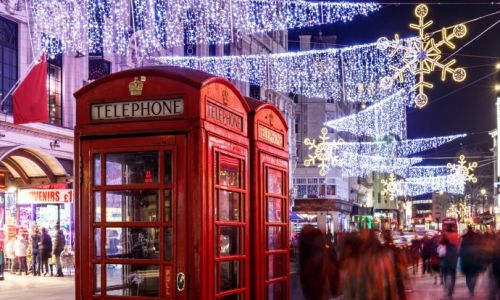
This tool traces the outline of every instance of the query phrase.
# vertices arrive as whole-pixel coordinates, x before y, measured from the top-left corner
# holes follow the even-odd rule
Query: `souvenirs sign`
[[[136,118],[160,117],[182,115],[184,112],[184,99],[165,99],[163,100],[145,100],[141,101],[119,102],[109,103],[91,104],[91,120],[108,120],[113,119]]]
[[[18,204],[48,204],[52,203],[56,204],[73,203],[74,199],[73,198],[74,193],[72,189],[24,189],[18,191]]]

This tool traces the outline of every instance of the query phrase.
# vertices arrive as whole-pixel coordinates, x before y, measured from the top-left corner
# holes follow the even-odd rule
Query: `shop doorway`
[[[152,297],[164,299],[187,299],[186,288],[186,205],[186,138],[182,136],[149,136],[86,141],[82,143],[82,152],[83,170],[89,170],[88,182],[82,181],[81,203],[90,203],[82,206],[80,225],[83,261],[91,261],[91,268],[82,267],[81,282],[90,288],[83,289],[91,294],[84,298],[104,299],[108,296],[120,296],[120,300],[129,297]]]

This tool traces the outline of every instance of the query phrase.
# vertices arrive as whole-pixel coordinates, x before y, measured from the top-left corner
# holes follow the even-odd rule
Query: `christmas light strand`
[[[125,55],[129,44],[129,39],[134,32],[139,32],[138,41],[141,46],[141,55],[150,55],[165,48],[198,44],[223,44],[238,40],[247,35],[327,24],[351,21],[356,15],[366,15],[379,9],[379,5],[372,2],[312,2],[300,0],[198,0],[194,1],[168,0],[32,0],[30,9],[33,20],[33,30],[37,39],[38,50],[48,50],[50,55],[77,49],[83,53],[99,51],[105,44],[104,51]],[[52,46],[43,36],[58,40],[63,45],[60,47]],[[135,27],[131,26],[134,20]]]
[[[404,176],[406,172],[410,167],[423,161],[423,158],[419,157],[413,157],[409,158],[405,157],[393,157],[371,156],[360,155],[355,153],[339,153],[341,170],[344,177],[353,177],[370,175],[372,172],[387,173],[392,173]]]
[[[419,177],[407,178],[403,180],[397,182],[399,196],[414,196],[432,193],[437,191],[441,191],[452,194],[463,194],[465,187],[463,180],[458,176],[451,174],[452,175],[429,177]]]
[[[300,94],[312,98],[316,97],[337,101],[344,100],[354,102],[376,102],[389,97],[401,90],[411,91],[415,81],[415,76],[409,76],[405,82],[396,84],[387,89],[382,89],[378,86],[381,79],[391,73],[389,61],[395,62],[402,58],[398,56],[390,57],[390,50],[381,51],[377,49],[376,43],[337,49],[314,50],[274,54],[229,56],[219,57],[202,57],[166,56],[155,59],[162,64],[190,68],[200,70],[232,80],[246,82],[280,92]],[[410,105],[413,97],[413,92],[408,92],[406,104]]]
[[[338,132],[348,132],[360,136],[367,136],[377,138],[383,137],[389,135],[394,135],[400,138],[405,138],[406,110],[406,105],[408,98],[408,94],[406,90],[400,90],[395,94],[355,114],[345,117],[328,121],[324,124]]]

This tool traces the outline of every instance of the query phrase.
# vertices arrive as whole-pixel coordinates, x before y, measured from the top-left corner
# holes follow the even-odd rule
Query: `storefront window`
[[[127,190],[123,191],[106,191],[106,222],[152,222],[157,221],[158,215],[158,190]]]
[[[155,265],[138,265],[116,264],[108,264],[106,267],[106,294],[114,296],[130,296],[153,297],[159,297],[159,267]]]
[[[136,152],[132,153],[124,153],[106,154],[106,185],[116,185],[137,184],[158,183],[158,152]]]

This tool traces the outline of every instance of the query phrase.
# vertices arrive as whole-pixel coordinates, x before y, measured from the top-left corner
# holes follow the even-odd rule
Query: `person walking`
[[[422,248],[421,252],[423,264],[422,275],[425,275],[426,272],[432,275],[431,262],[430,260],[433,253],[433,241],[431,235],[433,235],[429,232],[428,231],[423,239],[422,238],[421,244],[421,248]]]
[[[467,231],[462,237],[459,254],[461,263],[461,268],[462,272],[465,276],[468,289],[471,297],[473,296],[477,278],[482,268],[481,262],[480,247],[480,240],[478,234],[474,232],[471,226],[468,226]]]
[[[39,248],[41,256],[41,270],[44,276],[46,276],[47,275],[49,271],[48,260],[50,258],[52,251],[52,241],[50,236],[48,233],[46,228],[42,228],[41,239],[39,243]],[[44,269],[45,266],[45,271]]]
[[[5,254],[7,262],[7,265],[6,270],[9,270],[10,274],[14,274],[15,270],[16,270],[15,253],[14,247],[15,239],[11,237],[5,245]]]
[[[457,232],[450,227],[449,226],[443,234],[443,243],[446,248],[445,252],[446,252],[443,260],[444,278],[445,285],[447,286],[448,297],[452,297],[454,290],[456,278],[456,273],[458,257],[458,251],[459,237]]]
[[[17,238],[15,242],[14,243],[14,247],[15,255],[18,266],[18,275],[22,275],[23,270],[24,271],[26,276],[27,274],[28,276],[28,271],[26,258],[27,254],[28,242],[26,241],[21,233],[19,233]]]
[[[32,252],[32,268],[33,276],[40,276],[40,266],[41,262],[40,245],[40,233],[38,229],[39,228],[34,228],[32,232],[31,238]]]
[[[56,224],[56,234],[55,238],[53,254],[55,257],[56,266],[57,270],[57,277],[62,277],[64,276],[62,271],[61,258],[61,253],[63,252],[65,244],[65,238],[63,232],[60,228],[60,224]]]

